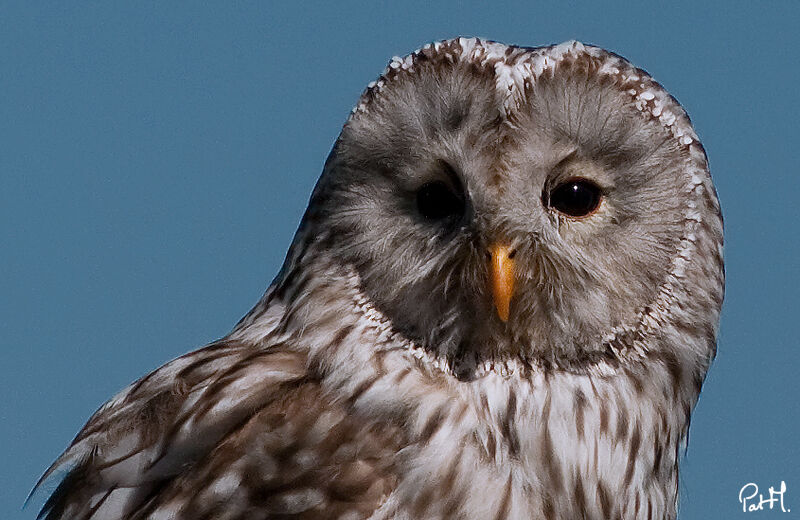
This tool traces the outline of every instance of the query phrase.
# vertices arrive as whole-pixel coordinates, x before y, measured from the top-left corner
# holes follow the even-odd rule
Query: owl
[[[337,139],[279,274],[258,303],[225,338],[176,359],[135,382],[99,409],[43,477],[63,476],[40,514],[47,520],[196,519],[675,519],[677,512],[678,466],[691,415],[714,352],[724,288],[722,217],[704,151],[682,107],[646,73],[611,52],[574,42],[539,48],[516,47],[479,39],[460,38],[432,44],[390,63],[382,76],[367,87]]]

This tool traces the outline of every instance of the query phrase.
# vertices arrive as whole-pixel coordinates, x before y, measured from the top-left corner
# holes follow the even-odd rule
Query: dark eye
[[[588,215],[595,211],[599,206],[601,199],[601,189],[595,184],[585,179],[572,179],[561,184],[554,188],[550,193],[548,202],[548,206],[566,215],[574,217],[580,217]]]
[[[418,189],[416,193],[416,199],[417,207],[421,215],[430,220],[441,220],[460,216],[464,210],[464,202],[445,182],[439,181],[434,181],[425,184]]]

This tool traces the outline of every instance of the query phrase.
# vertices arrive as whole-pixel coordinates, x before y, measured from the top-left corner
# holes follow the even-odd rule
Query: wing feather
[[[65,451],[42,476],[36,487],[58,473],[66,474],[43,508],[39,516],[48,520],[100,518],[96,514],[113,498],[121,519],[142,504],[163,481],[175,476],[205,456],[217,443],[275,396],[275,389],[283,383],[304,378],[306,374],[305,356],[279,348],[257,349],[250,345],[233,342],[219,342],[173,360],[126,388],[97,411]]]
[[[302,518],[327,518],[344,514],[365,517],[380,506],[396,484],[395,455],[402,444],[399,430],[358,417],[350,403],[332,399],[309,373],[307,356],[278,343],[267,348],[226,340],[178,358],[129,386],[95,413],[61,457],[48,469],[39,484],[56,473],[66,474],[39,514],[46,520],[99,520],[159,518],[183,519],[210,518],[245,519],[292,515]]]

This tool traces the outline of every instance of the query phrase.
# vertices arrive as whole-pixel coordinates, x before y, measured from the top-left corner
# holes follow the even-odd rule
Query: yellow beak
[[[514,251],[505,245],[499,244],[493,244],[490,249],[491,258],[490,271],[490,275],[494,305],[501,320],[506,322],[509,317],[510,302],[513,295],[514,283]]]

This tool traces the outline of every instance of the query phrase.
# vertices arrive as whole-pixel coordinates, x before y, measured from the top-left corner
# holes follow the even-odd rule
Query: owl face
[[[577,46],[531,50],[457,39],[397,61],[377,85],[368,90],[337,141],[314,195],[315,221],[325,222],[332,252],[359,274],[363,291],[400,333],[447,360],[457,375],[468,378],[478,364],[512,357],[576,365],[602,351],[612,333],[647,316],[670,276],[686,232],[687,195],[691,174],[690,136],[679,136],[655,114],[658,99],[672,99],[643,72],[604,52]],[[606,70],[610,57],[629,67],[628,76]]]

